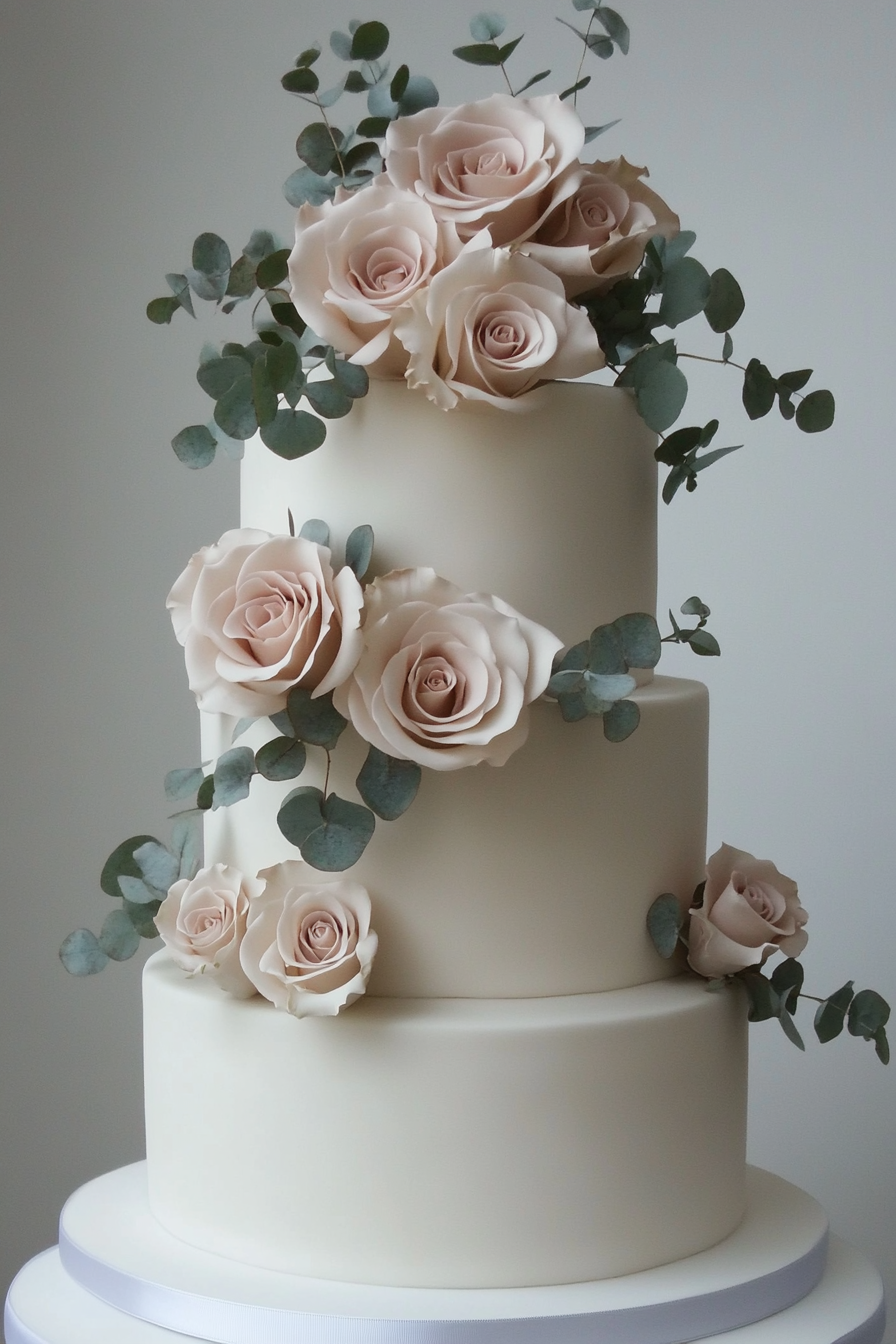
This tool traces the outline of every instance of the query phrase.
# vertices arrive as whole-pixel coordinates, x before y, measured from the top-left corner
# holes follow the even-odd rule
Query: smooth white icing
[[[163,952],[150,960],[144,974],[147,1156],[151,1208],[164,1227],[185,1241],[243,1262],[316,1277],[411,1285],[488,1286],[571,1282],[625,1274],[695,1253],[729,1235],[743,1214],[744,1189],[746,1022],[738,992],[711,994],[688,977],[603,994],[507,1000],[365,998],[335,1019],[296,1020],[262,1000],[235,1001],[207,981],[186,979]]]
[[[595,992],[659,979],[677,969],[657,956],[646,934],[645,916],[652,899],[669,890],[688,902],[704,869],[708,699],[701,683],[659,677],[633,695],[642,707],[642,722],[624,743],[607,743],[598,720],[564,724],[555,704],[533,705],[530,740],[500,769],[486,764],[456,772],[425,772],[417,799],[398,822],[380,822],[364,856],[348,873],[370,890],[379,945],[368,992],[381,995],[509,997]],[[289,787],[256,778],[247,799],[209,815],[206,824],[206,860],[227,862],[250,874],[297,853],[276,828],[276,812]],[[331,786],[344,797],[357,797],[353,783],[367,750],[348,729],[333,756]],[[211,758],[230,745],[230,725],[216,716],[204,716],[203,755]],[[321,782],[322,751],[317,757],[300,782]],[[259,745],[264,739],[260,725],[238,741]]]

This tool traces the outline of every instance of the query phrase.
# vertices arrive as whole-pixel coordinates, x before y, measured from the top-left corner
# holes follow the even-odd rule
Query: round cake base
[[[6,1308],[6,1344],[163,1344],[185,1338],[223,1344],[430,1344],[685,1344],[700,1339],[730,1344],[879,1344],[884,1329],[880,1276],[857,1253],[837,1242],[828,1253],[825,1214],[811,1197],[769,1173],[750,1170],[748,1215],[734,1234],[714,1248],[674,1264],[617,1279],[542,1288],[453,1290],[385,1288],[302,1278],[254,1269],[190,1248],[165,1232],[148,1211],[144,1163],[97,1178],[73,1195],[62,1212],[59,1246],[28,1263],[11,1287]]]

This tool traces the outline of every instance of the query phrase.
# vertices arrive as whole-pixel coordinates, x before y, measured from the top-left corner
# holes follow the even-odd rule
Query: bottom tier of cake
[[[6,1344],[175,1344],[178,1338],[222,1344],[499,1344],[685,1344],[699,1340],[737,1344],[881,1344],[884,1316],[880,1278],[861,1256],[837,1241],[828,1246],[825,1216],[811,1197],[766,1172],[749,1172],[747,1214],[738,1229],[717,1247],[663,1268],[596,1283],[512,1290],[401,1289],[306,1279],[251,1268],[187,1247],[164,1231],[149,1212],[144,1163],[96,1179],[74,1195],[63,1210],[59,1245],[26,1265],[10,1289],[5,1312]]]

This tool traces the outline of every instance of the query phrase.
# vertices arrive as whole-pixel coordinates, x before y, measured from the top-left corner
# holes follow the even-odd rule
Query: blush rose
[[[395,185],[412,191],[429,204],[437,218],[454,222],[463,240],[488,227],[493,244],[506,245],[527,235],[539,225],[565,172],[575,162],[584,142],[584,126],[574,110],[554,94],[526,99],[496,93],[488,98],[451,109],[431,108],[391,122],[385,136],[385,171]]]
[[[257,990],[274,1005],[298,1017],[333,1016],[364,993],[377,946],[377,934],[370,929],[371,904],[368,892],[360,885],[342,880],[330,883],[316,882],[313,870],[299,860],[290,860],[260,871],[264,889],[252,903],[240,953],[243,970]]]
[[[257,991],[240,965],[240,946],[246,927],[250,902],[261,892],[262,883],[227,865],[217,863],[198,871],[192,879],[178,881],[170,888],[155,917],[156,926],[175,963],[187,972],[204,974],[223,990],[238,998],[252,997]]]
[[[672,238],[679,232],[680,221],[663,200],[642,181],[648,171],[632,165],[621,157],[611,162],[597,162],[579,168],[566,186],[564,197],[553,207],[535,234],[523,244],[525,252],[562,277],[568,296],[607,289],[620,278],[634,274],[652,237]]]
[[[383,176],[366,189],[352,194],[338,187],[335,200],[318,207],[302,205],[296,219],[296,240],[288,261],[292,300],[315,333],[379,377],[402,377],[408,357],[391,333],[392,315],[460,251],[460,242],[452,224],[437,222],[429,205],[411,192],[398,190]]]
[[[486,762],[501,766],[525,740],[528,732],[527,705],[544,691],[551,673],[552,659],[563,643],[549,631],[521,615],[498,598],[483,594],[466,594],[428,568],[393,571],[368,587],[363,651],[351,679],[335,693],[334,701],[362,738],[386,754],[443,771]]]
[[[778,950],[788,956],[798,956],[809,940],[804,928],[808,917],[799,900],[796,883],[779,872],[774,864],[724,844],[707,862],[703,905],[690,912],[688,963],[698,974],[711,978],[718,978],[764,962]]]
[[[485,401],[503,409],[525,410],[516,399],[539,383],[551,379],[576,378],[603,367],[605,361],[594,330],[584,311],[568,304],[561,279],[538,263],[516,251],[490,248],[486,234],[473,239],[454,262],[434,278],[426,290],[417,293],[395,318],[394,331],[410,355],[406,376],[410,388],[421,388],[435,404],[446,410],[454,407],[460,398]]]
[[[167,600],[177,639],[184,646],[189,683],[201,710],[237,716],[266,716],[284,708],[290,688],[298,683],[320,696],[349,675],[361,648],[360,621],[364,593],[351,568],[334,573],[327,548],[300,537],[278,536],[245,528],[225,532],[219,542],[196,553],[172,588]]]

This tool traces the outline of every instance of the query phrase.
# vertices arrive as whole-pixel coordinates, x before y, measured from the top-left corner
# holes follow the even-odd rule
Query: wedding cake
[[[745,1166],[747,1015],[767,991],[789,1028],[802,980],[768,980],[761,968],[778,951],[792,968],[807,939],[796,886],[770,863],[725,845],[706,863],[708,695],[700,682],[657,675],[656,578],[657,441],[646,375],[614,387],[566,381],[602,368],[606,354],[575,296],[607,291],[678,234],[677,220],[624,161],[581,168],[575,114],[555,99],[493,99],[452,112],[411,110],[385,130],[386,174],[354,195],[341,186],[328,205],[302,205],[290,266],[292,302],[318,336],[227,349],[203,366],[220,407],[247,375],[257,423],[244,426],[240,524],[191,559],[168,600],[201,714],[202,766],[171,779],[172,796],[196,796],[171,847],[137,836],[106,867],[137,932],[142,907],[167,944],[143,970],[147,1162],[101,1177],[73,1195],[62,1214],[59,1246],[24,1268],[6,1301],[6,1344],[159,1344],[168,1339],[374,1344],[678,1344],[703,1338],[741,1344],[878,1344],[884,1327],[879,1276],[833,1238],[816,1202],[782,1180]],[[530,148],[537,122],[547,172],[515,164],[516,196],[503,187],[474,209],[457,191],[441,214],[414,176],[447,136],[450,158],[475,119]],[[549,269],[564,245],[556,214],[592,193],[616,216],[602,244],[569,241],[570,273]],[[295,409],[302,396],[327,422],[325,443],[308,451],[309,412]],[[885,1035],[867,1002],[852,1024],[885,1051]],[[201,812],[205,854],[197,859],[188,836]],[[692,478],[702,438],[676,462]],[[319,367],[309,383],[298,369],[309,348]],[[194,432],[181,452],[206,451]],[[340,300],[339,274],[356,288]]]

